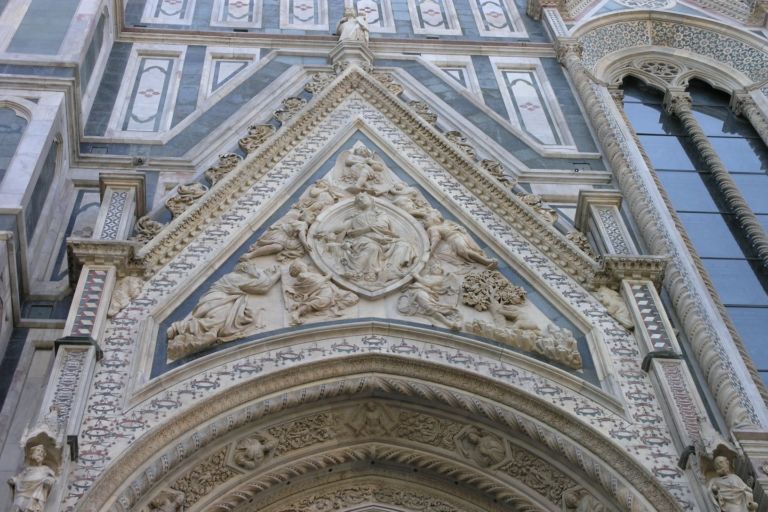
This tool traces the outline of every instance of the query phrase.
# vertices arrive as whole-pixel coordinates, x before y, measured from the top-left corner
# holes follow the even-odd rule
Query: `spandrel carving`
[[[495,268],[498,262],[487,257],[482,250],[463,227],[454,222],[445,220],[439,212],[433,211],[425,220],[430,243],[430,251],[435,258],[454,264],[469,263],[478,263],[489,268]]]
[[[246,336],[264,327],[263,306],[259,305],[259,296],[264,296],[281,277],[279,267],[275,266],[264,269],[248,262],[239,262],[234,271],[223,276],[204,294],[189,316],[183,320],[175,322],[169,327],[167,332],[169,357],[175,359],[210,346]]]

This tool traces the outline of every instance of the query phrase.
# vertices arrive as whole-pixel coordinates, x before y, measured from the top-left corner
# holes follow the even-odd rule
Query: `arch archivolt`
[[[261,503],[261,493],[299,477],[313,481],[338,465],[382,464],[412,475],[427,475],[473,489],[498,503],[523,504],[530,510],[559,510],[565,491],[586,494],[608,505],[608,510],[677,510],[677,503],[643,464],[609,439],[551,405],[481,377],[472,377],[431,364],[402,361],[396,357],[368,354],[339,361],[286,370],[268,379],[254,380],[222,396],[207,398],[136,440],[131,449],[112,462],[82,501],[80,510],[134,510],[148,506],[162,493],[182,493],[189,510],[211,510],[216,500]]]

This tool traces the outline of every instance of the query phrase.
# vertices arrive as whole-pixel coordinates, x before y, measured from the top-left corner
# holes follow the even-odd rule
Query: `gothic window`
[[[768,383],[768,353],[765,349],[763,330],[768,323],[768,274],[755,254],[706,165],[698,157],[692,143],[676,118],[664,111],[661,94],[631,78],[624,81],[624,108],[681,221],[734,324],[764,380]],[[749,206],[768,228],[768,149],[747,121],[734,115],[729,107],[729,97],[695,80],[690,87],[694,114]]]

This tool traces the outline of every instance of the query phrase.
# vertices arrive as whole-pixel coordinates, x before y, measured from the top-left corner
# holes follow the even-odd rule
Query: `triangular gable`
[[[139,252],[138,257],[147,274],[152,274],[167,263],[205,229],[212,219],[221,216],[233,227],[244,219],[236,220],[241,214],[232,214],[232,209],[254,185],[262,188],[265,199],[276,190],[278,176],[264,178],[295,147],[309,138],[311,143],[320,144],[324,137],[313,129],[326,123],[340,104],[355,94],[396,128],[407,134],[424,153],[425,158],[435,161],[457,181],[498,214],[501,219],[547,255],[576,280],[582,283],[588,282],[595,271],[595,262],[550,225],[538,217],[533,210],[473,162],[442,134],[391,93],[371,75],[355,66],[351,66],[321,91],[297,114],[289,120],[271,137],[190,208],[177,218]]]

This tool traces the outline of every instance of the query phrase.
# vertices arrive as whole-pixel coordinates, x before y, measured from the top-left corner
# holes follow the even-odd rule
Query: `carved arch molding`
[[[299,371],[288,369],[263,381],[257,379],[221,396],[201,400],[192,408],[140,438],[126,453],[112,463],[79,505],[78,510],[144,511],[252,511],[359,510],[502,511],[623,510],[628,511],[679,510],[674,500],[642,465],[589,427],[561,413],[558,409],[507,387],[429,363],[407,362],[392,356],[366,354],[339,361],[308,364]]]

